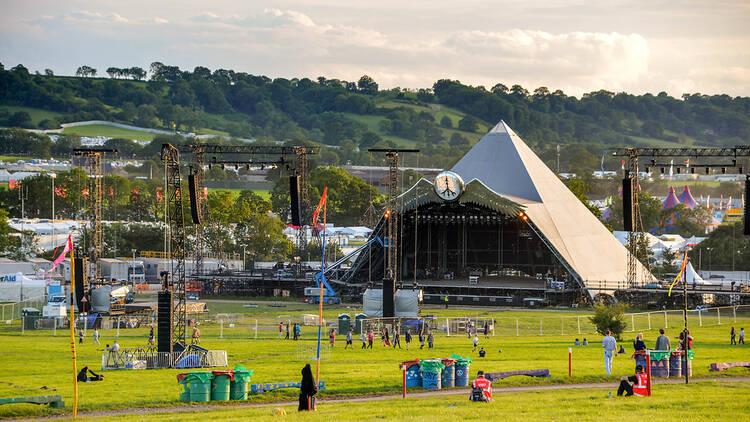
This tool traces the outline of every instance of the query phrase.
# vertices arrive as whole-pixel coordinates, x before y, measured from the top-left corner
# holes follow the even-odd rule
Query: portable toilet
[[[339,335],[345,335],[349,330],[351,325],[350,322],[351,317],[347,314],[343,313],[338,315],[338,331]]]
[[[355,333],[360,335],[365,328],[363,327],[364,321],[367,317],[364,313],[360,313],[355,315]]]

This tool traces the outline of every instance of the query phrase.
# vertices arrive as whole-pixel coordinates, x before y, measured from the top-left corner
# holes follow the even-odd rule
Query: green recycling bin
[[[189,385],[186,387],[186,391],[189,391],[189,401],[194,402],[206,402],[210,401],[211,395],[211,387],[214,376],[211,372],[192,372],[184,375]]]
[[[233,369],[234,377],[230,384],[230,400],[247,400],[247,384],[249,383],[253,373],[253,370],[248,370],[241,366],[237,366]]]
[[[218,370],[213,372],[212,370],[213,378],[210,397],[211,401],[228,401],[230,396],[230,384],[234,377],[234,374],[232,370]]]
[[[190,402],[190,390],[189,383],[186,376],[189,374],[184,373],[182,374],[178,374],[177,377],[178,383],[184,387],[184,391],[180,395],[179,400],[185,402]]]

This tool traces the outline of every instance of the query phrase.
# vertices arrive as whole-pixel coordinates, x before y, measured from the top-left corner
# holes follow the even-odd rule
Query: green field
[[[0,105],[0,111],[7,111],[12,114],[19,111],[23,111],[28,112],[31,118],[31,121],[35,126],[39,124],[39,122],[46,119],[51,120],[58,120],[62,114],[55,112],[36,108],[15,106],[4,105]]]
[[[76,134],[82,136],[103,136],[107,137],[131,139],[143,141],[150,141],[154,139],[155,134],[147,132],[125,129],[104,125],[99,125],[94,124],[90,125],[71,127],[66,127],[62,132],[66,134]]]
[[[619,376],[632,373],[634,364],[630,357],[634,333],[624,333],[623,340],[628,353],[615,358],[613,376],[604,375],[600,336],[589,335],[590,346],[573,348],[573,377],[567,377],[568,349],[577,335],[540,335],[530,327],[524,326],[518,336],[506,334],[480,338],[480,343],[487,351],[487,358],[478,358],[465,334],[455,333],[449,337],[439,332],[435,339],[435,348],[420,350],[418,343],[412,343],[410,351],[382,347],[377,339],[373,350],[362,350],[358,338],[354,339],[355,349],[343,350],[344,343],[339,336],[328,360],[321,362],[321,376],[328,386],[322,397],[345,397],[399,392],[401,385],[400,362],[416,358],[448,357],[453,353],[473,358],[471,372],[548,368],[553,376],[549,379],[514,377],[498,382],[496,386],[605,382],[615,383]],[[315,313],[317,307],[290,300],[277,303],[270,301],[257,302],[258,308],[244,308],[248,301],[207,301],[213,313],[244,313],[240,316],[232,316],[222,325],[204,320],[210,316],[196,317],[201,323],[202,347],[227,351],[230,367],[240,365],[255,370],[251,383],[298,381],[305,361],[297,359],[298,345],[314,348],[317,327],[304,326],[303,341],[277,340],[275,326],[266,324],[255,339],[253,319],[264,321],[301,321],[302,313]],[[71,405],[72,375],[69,340],[64,330],[58,330],[56,337],[49,331],[28,330],[21,336],[19,323],[0,327],[3,358],[0,362],[0,372],[11,375],[0,380],[0,397],[52,394],[62,394],[67,405]],[[80,410],[92,410],[169,406],[178,405],[179,388],[175,376],[185,370],[106,371],[103,383],[80,384]],[[732,317],[722,316],[723,325],[694,328],[696,358],[693,362],[694,377],[749,376],[750,368],[736,368],[720,373],[708,373],[710,362],[749,361],[750,346],[729,346],[728,341],[729,324],[733,324]],[[506,311],[485,309],[429,308],[423,312],[445,317],[461,315],[486,317],[492,315],[510,320],[543,316],[553,322],[585,312]],[[96,370],[100,368],[104,344],[112,343],[116,330],[102,330],[102,346],[92,344],[91,333],[78,348],[79,368],[86,365]],[[0,417],[61,413],[41,406],[0,406]],[[122,348],[145,346],[148,329],[120,330],[119,342]],[[297,390],[282,390],[249,398],[249,402],[271,402],[297,399]],[[341,305],[326,309],[325,318],[331,321],[341,312],[356,314],[362,307]],[[651,331],[645,333],[647,345],[652,347],[656,335]],[[750,319],[737,316],[737,327],[749,325]],[[602,392],[579,396],[587,403]],[[673,338],[678,329],[670,327],[668,334]],[[691,327],[699,323],[691,318]],[[221,417],[234,418],[235,413]],[[709,324],[708,316],[702,322]]]

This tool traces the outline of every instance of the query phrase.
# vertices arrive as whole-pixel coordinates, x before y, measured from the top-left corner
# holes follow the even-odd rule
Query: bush
[[[621,338],[621,333],[626,329],[626,324],[624,321],[624,312],[628,305],[622,303],[611,305],[607,305],[603,304],[595,305],[594,310],[594,316],[588,318],[594,325],[598,333],[605,335],[607,331],[611,331],[613,336],[619,341]]]

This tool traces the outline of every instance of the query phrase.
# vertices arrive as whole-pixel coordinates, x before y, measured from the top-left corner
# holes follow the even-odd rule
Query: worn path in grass
[[[78,417],[98,417],[128,415],[137,415],[154,413],[165,414],[169,413],[200,412],[232,408],[253,408],[297,405],[297,401],[279,401],[277,402],[253,403],[230,403],[219,405],[191,405],[151,408],[129,408],[107,411],[78,412]],[[539,385],[493,388],[493,395],[518,392],[550,390],[589,389],[608,388],[616,392],[617,385],[611,383],[579,383],[575,384]],[[345,403],[383,401],[402,397],[401,393],[377,395],[344,397],[317,400],[319,405],[327,403]],[[444,390],[432,390],[408,393],[406,398],[420,398],[442,396],[465,395],[469,392],[469,388],[453,388]],[[718,379],[708,378],[692,379],[693,382],[721,381],[721,383],[738,382],[750,382],[750,377],[723,377]],[[16,419],[14,420],[39,421],[70,418],[72,414],[61,414],[47,417]],[[684,384],[684,378],[655,379],[653,385],[672,384]]]

